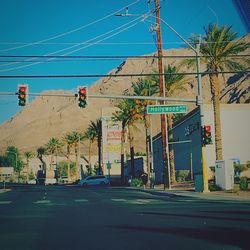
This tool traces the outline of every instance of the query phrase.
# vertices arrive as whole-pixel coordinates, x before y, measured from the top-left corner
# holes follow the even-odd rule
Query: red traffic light
[[[19,92],[26,92],[27,87],[25,86],[21,86],[23,87],[19,87]]]
[[[205,125],[204,127],[204,131],[207,132],[211,132],[211,125]]]
[[[80,94],[85,95],[86,95],[86,91],[87,93],[86,88],[80,88],[79,91]]]

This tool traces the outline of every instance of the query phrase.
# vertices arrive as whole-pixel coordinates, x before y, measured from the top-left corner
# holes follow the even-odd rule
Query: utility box
[[[195,192],[203,192],[203,176],[200,174],[196,174],[198,175],[195,175],[194,179],[195,181]]]
[[[216,184],[224,190],[232,190],[234,186],[234,172],[233,161],[229,160],[219,160],[221,161],[216,161],[215,170],[215,176]]]

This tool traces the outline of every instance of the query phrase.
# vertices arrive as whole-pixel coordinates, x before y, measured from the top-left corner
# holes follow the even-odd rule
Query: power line
[[[88,42],[94,40],[98,38],[106,35],[115,31],[115,30],[119,30],[118,31],[98,41],[94,42],[90,44],[80,48],[66,53],[61,56],[65,56],[71,54],[75,52],[91,46],[99,43],[100,42],[112,37],[132,27],[136,25],[146,17],[142,16],[144,17],[139,16],[141,17],[136,18],[129,22],[120,26],[105,33],[93,38],[88,40],[82,43],[83,44],[86,42]],[[38,64],[42,63],[40,62],[35,62],[37,63],[32,63],[27,65],[19,66],[7,69],[4,69],[0,70],[0,72],[4,72],[18,69],[23,68],[24,68]],[[46,55],[44,56],[50,56],[56,53],[57,53],[64,51],[77,46],[75,45],[68,48],[53,52]],[[0,65],[2,66],[6,66],[12,64],[16,64],[14,63],[8,63],[10,64]],[[130,26],[126,27],[128,24]],[[125,26],[122,30],[121,28]],[[142,19],[139,21],[137,20]],[[52,60],[52,59],[53,58],[49,59]],[[131,24],[132,22],[133,24]]]
[[[195,72],[191,72],[173,73],[165,73],[161,74],[157,73],[145,73],[125,74],[119,74],[115,75],[109,74],[81,74],[63,75],[1,75],[0,78],[27,78],[89,78],[108,77],[110,78],[115,77],[146,77],[151,76],[170,75],[196,75],[200,74],[201,75],[220,74],[230,74],[234,73],[243,74],[250,73],[250,69],[245,71],[224,71],[214,72],[216,71],[210,72],[198,72],[200,73]]]
[[[118,10],[109,14],[108,15],[84,25],[70,31],[66,32],[63,33],[49,38],[38,41],[31,43],[20,46],[15,47],[7,49],[1,50],[0,51],[1,52],[5,52],[10,51],[21,48],[28,47],[52,40],[57,38],[62,37],[75,32],[83,29],[97,23],[106,19],[125,9],[125,8],[133,5],[139,2],[141,0],[136,0],[130,4],[125,6]]]
[[[78,55],[76,56],[60,55],[15,55],[0,55],[0,58],[71,58],[78,59],[76,58],[83,59],[115,59],[134,58],[132,59],[140,58],[144,59],[145,58],[158,58],[158,56],[156,55]],[[196,58],[197,56],[193,55],[163,55],[160,57],[165,58]],[[232,55],[226,56],[227,58],[236,57],[249,57],[250,55],[250,54],[244,54],[240,55]],[[198,57],[203,58],[207,58],[212,57],[214,56],[206,56],[200,55],[202,56],[198,56]]]
[[[152,42],[100,42],[99,45],[153,45],[156,43]],[[45,42],[37,44],[38,45],[82,45],[82,42]],[[25,42],[0,42],[0,45],[27,45],[31,44],[36,45],[36,44]],[[164,45],[173,44],[186,44],[183,42],[171,41],[173,42],[165,42],[161,43]],[[222,41],[219,43],[228,43],[233,41]],[[217,42],[205,42],[208,44],[212,44]],[[92,44],[90,43],[84,42],[86,43],[84,44]],[[4,52],[2,51],[0,50],[0,52]]]

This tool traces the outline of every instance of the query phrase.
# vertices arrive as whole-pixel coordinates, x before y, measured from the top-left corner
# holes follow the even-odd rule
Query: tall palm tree
[[[125,180],[124,172],[125,160],[125,154],[124,150],[125,146],[125,141],[126,127],[129,126],[133,125],[133,124],[135,120],[135,114],[136,104],[134,100],[128,99],[123,99],[125,100],[121,100],[116,106],[120,109],[114,113],[112,119],[115,121],[120,121],[122,124],[121,146],[121,183],[124,184]],[[133,166],[134,162],[134,155],[133,152],[131,156],[132,174],[134,174],[134,170]],[[123,94],[127,94],[127,91],[126,93]]]
[[[165,86],[165,97],[169,97],[173,95],[175,91],[179,90],[180,91],[185,91],[186,89],[186,84],[188,83],[188,79],[182,74],[178,74],[180,73],[180,69],[178,67],[169,65],[165,66],[164,65],[164,70],[165,76],[164,74]],[[169,155],[170,171],[170,175],[171,183],[174,184],[176,183],[175,173],[174,156],[174,151],[173,146],[171,143],[169,146]],[[168,139],[169,143],[173,141],[173,135],[172,131],[173,123],[173,114],[167,114]],[[159,85],[159,78],[158,76],[154,76],[150,79],[155,82],[158,87]]]
[[[102,143],[102,123],[101,119],[97,119],[96,122],[91,121],[89,127],[90,131],[92,131],[92,135],[94,135],[97,140],[98,154],[98,161],[99,175],[102,171],[102,149],[101,151]]]
[[[143,120],[145,129],[146,143],[146,156],[147,172],[148,176],[150,175],[149,154],[149,147],[148,143],[149,131],[150,121],[149,123],[150,115],[147,114],[147,105],[152,104],[153,104],[153,102],[148,100],[136,100],[136,104],[137,110],[136,108],[137,114],[139,116],[135,117]],[[157,89],[150,78],[143,78],[145,79],[140,79],[135,83],[132,84],[133,91],[133,95],[142,96],[151,96],[157,93]]]
[[[30,161],[30,159],[34,157],[34,153],[29,151],[28,151],[24,153],[26,160],[27,174],[27,180],[29,177],[30,169],[29,165]]]
[[[76,173],[76,179],[79,179],[80,177],[80,172],[78,158],[79,160],[80,151],[79,153],[80,147],[80,143],[84,138],[84,137],[83,133],[77,132],[78,131],[73,131],[71,134],[72,142],[73,148],[74,146],[75,156]]]
[[[204,37],[200,47],[200,52],[202,56],[201,62],[205,63],[207,70],[209,74],[210,86],[212,96],[212,100],[214,112],[215,143],[216,149],[216,160],[223,160],[222,144],[221,131],[220,108],[220,98],[219,71],[228,70],[236,71],[240,70],[244,70],[248,66],[249,68],[249,60],[247,66],[246,62],[239,61],[239,58],[233,56],[245,51],[246,49],[250,47],[250,43],[246,43],[243,39],[236,40],[237,36],[236,32],[232,31],[232,26],[222,26],[220,27],[216,24],[209,24],[208,29],[204,28],[205,32],[205,36]],[[198,39],[194,36],[190,38],[191,42],[198,43]],[[189,64],[193,63],[190,59]]]
[[[70,166],[70,159],[71,149],[73,146],[73,138],[71,133],[67,133],[63,138],[63,142],[66,144],[67,150],[66,156],[67,160],[67,171],[68,181],[72,180],[71,179]]]
[[[92,157],[91,150],[92,144],[93,144],[95,140],[97,135],[96,136],[96,131],[91,127],[89,126],[85,132],[84,134],[84,138],[89,140],[88,161],[89,168],[89,172],[91,172],[91,167],[92,169],[91,162],[91,155]]]
[[[56,156],[56,166],[57,164],[57,158],[58,154],[62,152],[63,143],[61,142],[60,141],[58,138],[52,137],[49,141],[45,146],[46,153],[52,154],[51,155],[51,167],[50,165],[51,169],[54,161],[54,156]]]

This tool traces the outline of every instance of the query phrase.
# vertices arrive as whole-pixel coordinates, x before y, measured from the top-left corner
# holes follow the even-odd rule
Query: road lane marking
[[[112,201],[119,202],[126,202],[128,200],[124,199],[118,199],[120,198],[116,199],[111,199]]]
[[[73,201],[78,202],[88,202],[88,200],[86,199],[76,199]]]
[[[50,200],[39,200],[32,203],[36,204],[47,204],[51,202]]]
[[[0,205],[8,204],[12,203],[12,201],[0,201]]]

